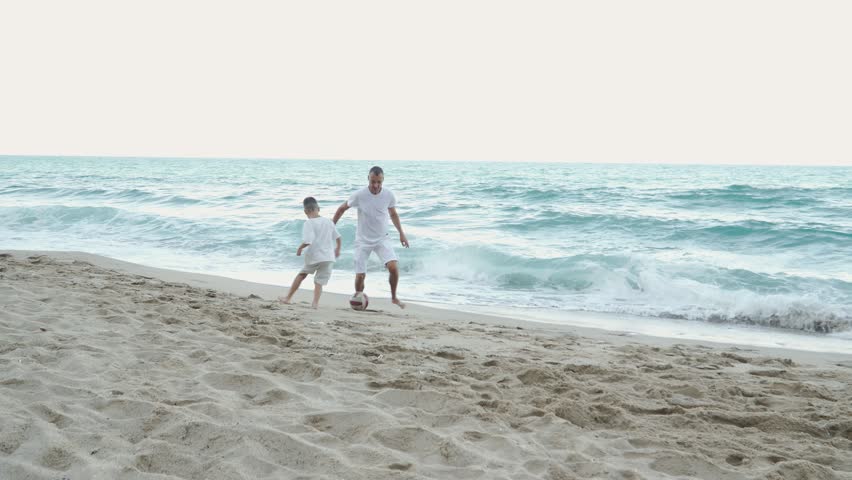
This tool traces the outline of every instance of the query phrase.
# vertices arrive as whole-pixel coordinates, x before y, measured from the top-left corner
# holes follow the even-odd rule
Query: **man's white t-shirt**
[[[387,238],[390,217],[388,209],[396,207],[396,197],[389,189],[383,188],[376,196],[370,192],[369,187],[364,187],[351,195],[347,203],[349,207],[357,207],[358,213],[356,243],[364,246],[377,245]]]
[[[305,264],[310,265],[321,262],[332,261],[337,260],[334,254],[335,246],[335,242],[340,236],[334,224],[330,219],[323,217],[310,218],[303,224],[302,242],[310,244],[305,251]]]

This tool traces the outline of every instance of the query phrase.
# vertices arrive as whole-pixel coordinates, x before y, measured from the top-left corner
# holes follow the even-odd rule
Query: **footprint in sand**
[[[71,467],[71,465],[79,460],[76,456],[70,449],[56,446],[51,446],[46,449],[43,454],[40,455],[37,463],[45,467],[55,470],[66,470]]]
[[[304,397],[297,396],[290,392],[282,389],[275,388],[264,392],[252,399],[252,403],[259,406],[263,406],[284,403],[291,401],[295,397],[301,399]]]
[[[30,438],[30,431],[32,427],[32,419],[24,421],[7,417],[5,418],[0,418],[0,432],[3,432],[0,436],[0,453],[11,455],[23,444]]]
[[[297,381],[312,381],[322,376],[323,370],[321,366],[311,363],[299,361],[278,360],[264,364],[264,368],[271,373],[281,374]]]
[[[388,405],[396,407],[411,407],[420,409],[429,412],[444,412],[450,406],[457,403],[462,404],[466,403],[461,399],[457,399],[448,395],[434,391],[424,390],[412,391],[414,390],[386,390],[375,394],[374,398]]]
[[[368,411],[336,411],[305,416],[304,424],[315,429],[351,443],[364,443],[376,429],[395,423],[395,418]]]
[[[692,455],[682,454],[671,454],[667,453],[659,457],[651,463],[650,468],[654,470],[668,475],[677,476],[688,476],[694,478],[710,478],[722,480],[746,480],[747,477],[737,472],[725,469],[698,457]]]
[[[210,387],[220,390],[232,391],[248,395],[257,395],[275,387],[270,381],[258,376],[247,374],[213,373],[208,373],[202,377],[202,381]]]
[[[57,428],[64,429],[73,423],[72,418],[58,412],[43,404],[34,404],[29,407],[30,412],[50,423],[54,424]]]

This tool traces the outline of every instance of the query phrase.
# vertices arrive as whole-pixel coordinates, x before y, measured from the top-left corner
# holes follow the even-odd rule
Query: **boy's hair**
[[[319,210],[319,206],[317,200],[313,197],[306,197],[303,201],[303,205],[305,210],[308,211],[317,211]]]
[[[369,174],[372,175],[377,175],[375,176],[382,175],[383,177],[383,169],[378,166],[374,166],[370,169]]]

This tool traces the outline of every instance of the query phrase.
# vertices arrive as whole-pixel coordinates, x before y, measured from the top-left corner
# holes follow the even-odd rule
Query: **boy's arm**
[[[341,244],[341,239],[340,237],[336,238],[335,258],[337,258],[340,256]]]
[[[311,225],[307,220],[303,225],[302,234],[302,244],[298,247],[297,252],[297,256],[301,256],[302,250],[311,244],[314,238],[315,234]]]
[[[350,207],[347,201],[344,201],[338,208],[334,215],[332,220],[335,225],[342,216]]]
[[[409,243],[406,236],[403,231],[399,217],[395,207],[389,207],[388,209],[391,220],[395,227],[398,231],[400,235],[400,242],[405,248],[409,248]]]

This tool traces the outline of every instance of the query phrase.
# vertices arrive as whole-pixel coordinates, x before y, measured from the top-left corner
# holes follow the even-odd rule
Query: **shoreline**
[[[537,323],[412,305],[402,311],[385,299],[371,300],[371,312],[356,312],[347,307],[345,295],[324,294],[318,311],[308,307],[309,290],[298,292],[295,306],[273,302],[282,288],[219,277],[158,269],[78,252],[0,251],[0,477],[14,479],[44,478],[145,480],[212,479],[345,478],[351,480],[469,478],[526,480],[603,479],[852,479],[852,355],[729,345],[609,332],[591,328]]]
[[[415,301],[407,301],[407,308],[402,310],[390,303],[388,298],[370,296],[370,311],[380,307],[384,310],[410,316],[419,315],[431,320],[466,321],[468,316],[473,320],[493,325],[511,325],[550,334],[574,333],[599,340],[604,339],[623,342],[634,341],[642,343],[666,345],[685,344],[750,350],[764,355],[781,356],[813,362],[828,358],[828,361],[852,359],[852,353],[813,350],[728,342],[716,340],[653,335],[620,329],[610,329],[567,322],[563,323],[551,322],[528,317],[484,313],[451,305],[441,306],[431,306]],[[210,288],[241,296],[257,295],[265,300],[274,301],[288,290],[289,285],[274,285],[223,276],[154,267],[81,251],[9,250],[0,250],[0,254],[9,253],[18,256],[46,255],[61,260],[83,260],[97,266],[130,274],[154,277],[169,281],[185,283],[198,288]],[[333,308],[348,307],[348,295],[324,290],[319,308],[324,311]],[[294,303],[310,304],[311,294],[303,285],[294,297]],[[599,314],[591,312],[569,312],[568,316],[592,318],[597,317],[621,318],[615,314]],[[771,331],[771,333],[785,335],[811,335],[804,332]],[[697,327],[705,327],[699,322],[695,322]],[[733,325],[737,329],[743,326]]]

